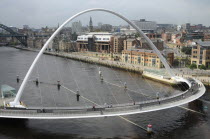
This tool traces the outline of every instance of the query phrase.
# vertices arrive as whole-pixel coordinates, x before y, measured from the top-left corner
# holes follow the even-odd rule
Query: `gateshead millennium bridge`
[[[109,10],[103,9],[88,9],[77,14],[73,16],[64,22],[52,35],[47,41],[38,54],[29,69],[20,87],[14,100],[8,103],[4,108],[5,109],[0,109],[0,117],[9,118],[35,119],[60,119],[83,118],[104,117],[113,116],[117,116],[134,114],[155,111],[174,107],[182,105],[190,102],[197,99],[202,96],[205,92],[205,88],[203,84],[199,80],[193,79],[187,79],[176,76],[171,69],[166,60],[155,46],[147,36],[134,24],[126,18],[119,14]],[[178,94],[167,97],[161,98],[153,98],[147,101],[136,101],[132,103],[119,104],[107,105],[102,105],[104,106],[98,104],[92,100],[84,96],[80,95],[78,97],[93,104],[93,106],[83,107],[64,107],[60,108],[56,107],[57,108],[51,107],[44,108],[38,107],[30,107],[24,106],[20,100],[21,97],[31,74],[40,58],[50,43],[63,28],[67,24],[75,18],[83,14],[89,12],[93,11],[101,11],[110,13],[119,17],[125,21],[131,26],[136,29],[137,32],[143,37],[144,37],[147,42],[160,59],[166,69],[167,72],[170,77],[170,80],[172,80],[178,84],[183,83],[187,84],[188,88],[184,91]],[[59,83],[58,86],[78,96],[78,93],[68,88],[64,85]],[[125,86],[125,89],[129,90],[126,85],[124,86],[117,86],[121,88]],[[100,75],[100,69],[99,72]]]

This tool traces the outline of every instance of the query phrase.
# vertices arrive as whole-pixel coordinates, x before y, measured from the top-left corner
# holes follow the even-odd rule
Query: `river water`
[[[175,88],[142,78],[141,75],[118,70],[111,67],[105,67],[57,57],[44,55],[35,68],[23,93],[21,99],[28,107],[82,107],[93,106],[90,102],[80,99],[79,103],[76,100],[76,96],[70,92],[62,88],[58,91],[56,84],[58,80],[66,87],[76,92],[78,90],[81,95],[101,105],[108,104],[106,105],[129,103],[135,101],[144,101],[150,99],[141,94],[145,94],[154,97],[156,96],[156,92],[160,92],[161,97],[172,95],[181,92]],[[203,109],[205,106],[210,107],[210,96],[208,92],[200,99],[183,106],[205,114],[203,115],[188,111],[179,107],[164,110],[141,114],[131,115],[124,117],[145,128],[150,122],[153,126],[154,134],[149,136],[146,132],[138,127],[127,122],[117,117],[82,119],[54,120],[26,120],[0,119],[0,138],[57,138],[141,138],[150,138],[154,139],[158,138],[166,138],[194,139],[198,138],[202,139],[206,139],[210,138],[210,128],[209,111]],[[0,47],[0,84],[6,84],[18,89],[21,84],[16,82],[16,75],[18,75],[22,80],[37,53],[34,52],[18,50],[10,47]],[[131,91],[127,91],[117,86],[122,86],[126,81],[128,88],[140,93],[135,93]],[[102,72],[105,82],[101,82],[98,74],[99,68]],[[37,78],[37,77],[41,83],[37,87],[33,81]]]

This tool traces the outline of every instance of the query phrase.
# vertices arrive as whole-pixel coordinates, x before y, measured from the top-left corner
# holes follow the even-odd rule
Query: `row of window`
[[[79,37],[78,38],[78,39],[82,39],[87,40],[87,38]]]
[[[140,55],[140,53],[138,56],[148,57],[153,58],[158,58],[158,56],[154,56],[142,55],[144,54]],[[125,54],[127,53],[122,53]],[[129,55],[130,55],[130,54],[129,53]],[[137,56],[137,55],[136,54],[136,56]]]
[[[143,63],[131,61],[131,64],[138,64],[144,66],[158,67],[159,66],[155,63],[149,64],[151,63]],[[128,62],[127,60],[126,62]]]
[[[95,38],[95,40],[109,40],[109,38],[102,38],[104,39],[100,38]],[[89,38],[78,37],[78,39],[87,40]]]
[[[129,58],[131,57],[127,55],[125,56],[121,56],[124,58],[125,57],[129,57]],[[150,58],[156,59],[156,57],[152,57]],[[136,57],[135,57],[136,60],[138,58]],[[141,56],[138,57],[139,59],[140,57]],[[134,57],[131,58],[133,59]],[[157,56],[157,58],[158,58],[158,57]]]
[[[104,39],[100,38],[95,38],[95,40],[109,40],[109,38],[102,38]]]
[[[155,57],[154,59],[150,60],[152,59],[148,60],[150,59],[145,59],[145,61],[149,61],[156,62],[156,61]],[[143,57],[142,60],[139,56],[138,58],[138,61],[142,61],[140,60],[144,61]],[[129,58],[130,59],[130,57],[128,57],[126,56],[125,59],[126,62]],[[132,59],[134,59],[134,57],[131,58]],[[137,59],[136,56],[135,59]],[[123,57],[124,59],[124,56]],[[158,61],[157,62],[158,64]]]

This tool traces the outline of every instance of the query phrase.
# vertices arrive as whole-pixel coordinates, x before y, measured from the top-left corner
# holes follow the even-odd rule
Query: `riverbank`
[[[168,77],[162,76],[154,73],[146,72],[145,73],[145,68],[139,65],[135,65],[118,61],[114,61],[102,59],[95,57],[85,56],[81,54],[83,53],[73,52],[69,53],[63,52],[53,52],[45,51],[44,54],[49,55],[61,57],[71,59],[88,63],[94,64],[98,64],[100,65],[109,67],[123,70],[137,73],[141,74],[143,77],[160,82],[165,84],[176,85],[177,83],[176,81],[171,79]],[[29,48],[16,47],[14,48],[19,49],[29,51],[39,52],[40,51],[35,49]],[[209,86],[209,82],[205,82],[204,80],[201,79],[201,81],[203,81],[204,85]],[[184,77],[192,77],[194,76],[188,75],[184,75]],[[179,75],[177,76],[183,77],[183,75]]]
[[[122,62],[118,61],[113,61],[100,59],[95,57],[85,56],[82,55],[78,53],[74,54],[74,52],[69,53],[61,52],[57,53],[59,52],[53,52],[45,51],[44,54],[50,55],[57,56],[61,57],[75,60],[89,63],[93,64],[97,64],[110,67],[124,70],[138,73],[142,74],[144,69],[140,66]],[[16,49],[20,49],[22,50],[38,52],[40,50],[37,50],[29,48],[15,47]]]

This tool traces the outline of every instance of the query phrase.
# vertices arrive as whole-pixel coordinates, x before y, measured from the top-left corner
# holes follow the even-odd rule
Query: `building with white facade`
[[[110,46],[111,38],[112,34],[107,32],[93,32],[89,33],[85,35],[81,35],[77,37],[77,45],[78,51],[85,51],[102,52],[110,52]]]
[[[121,53],[121,52],[123,49],[123,40],[126,39],[120,36],[116,36],[110,33],[106,32],[92,32],[85,35],[81,35],[77,37],[77,47],[78,51],[90,51],[94,52],[111,53]]]

